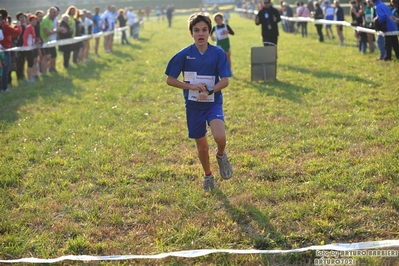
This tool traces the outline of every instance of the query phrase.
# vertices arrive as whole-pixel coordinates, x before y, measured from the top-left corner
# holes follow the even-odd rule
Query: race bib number
[[[205,83],[208,87],[213,87],[215,84],[215,76],[205,76],[197,75],[196,72],[184,72],[184,81],[188,82],[191,84]],[[208,95],[207,99],[203,100],[198,100],[199,91],[191,90],[189,90],[188,96],[188,100],[192,101],[209,102],[214,102],[214,93],[210,95]]]

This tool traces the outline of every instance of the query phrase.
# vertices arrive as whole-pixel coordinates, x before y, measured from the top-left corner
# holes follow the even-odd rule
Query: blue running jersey
[[[177,79],[182,72],[184,82],[194,84],[197,80],[212,79],[215,85],[219,82],[220,78],[231,77],[231,72],[225,52],[220,48],[208,43],[208,48],[202,55],[194,44],[190,45],[180,51],[175,55],[172,58],[169,62],[165,71],[166,75],[171,76]],[[198,102],[193,100],[189,100],[189,90],[184,88],[183,92],[186,104],[186,108],[193,109],[206,109],[215,104],[223,104],[223,99],[221,91],[215,92],[213,98],[213,102]]]

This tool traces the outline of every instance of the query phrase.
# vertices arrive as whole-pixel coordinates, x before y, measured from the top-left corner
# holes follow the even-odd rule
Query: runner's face
[[[220,16],[216,16],[218,17],[215,17],[215,21],[217,24],[217,25],[221,26],[223,24],[223,20]]]
[[[201,21],[200,22],[194,25],[191,34],[194,39],[195,44],[201,46],[207,44],[209,35],[209,30],[208,26],[205,22]]]

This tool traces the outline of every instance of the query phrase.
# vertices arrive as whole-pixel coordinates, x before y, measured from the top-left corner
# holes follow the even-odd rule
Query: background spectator
[[[16,28],[11,27],[6,19],[1,20],[2,26],[2,30],[4,38],[4,39],[0,41],[0,45],[5,49],[11,48],[12,44],[12,37],[14,36],[18,36],[21,34],[22,30],[19,20],[18,23],[17,21]],[[5,51],[4,54],[3,72],[2,79],[2,86],[0,92],[9,92],[8,83],[10,69],[11,63],[11,55],[9,51]],[[0,15],[4,18],[8,18],[8,14],[7,10],[3,9],[0,9]]]
[[[168,21],[168,26],[171,27],[172,25],[172,19],[174,11],[174,7],[172,5],[168,5],[167,8],[166,12],[166,16]]]
[[[119,9],[119,14],[117,18],[117,19],[119,23],[119,27],[121,28],[126,26],[127,19],[126,19],[125,15],[125,11],[123,9]],[[122,44],[129,44],[129,42],[126,36],[126,30],[122,30],[121,41]]]
[[[322,19],[324,19],[324,15],[319,3],[317,2],[315,2],[314,7],[315,5],[314,11],[315,9],[314,14],[313,16],[315,20]],[[319,36],[319,42],[324,42],[324,38],[322,28],[323,28],[323,24],[317,24],[316,22],[315,26],[317,30],[317,32]]]
[[[92,16],[93,26],[93,34],[97,34],[97,33],[101,32],[101,22],[102,24],[101,18],[99,14],[100,9],[99,7],[95,7],[94,10],[94,15]],[[96,39],[95,37],[95,41],[94,50],[95,56],[98,56],[98,50],[99,42],[100,38],[98,36]]]
[[[127,14],[127,18],[130,29],[130,35],[133,39],[134,24],[135,26],[136,19],[136,15],[133,11],[133,7],[129,7]]]
[[[331,6],[329,0],[326,0],[325,2],[325,6],[323,11],[324,15],[324,17],[326,20],[330,20],[333,21],[334,19],[334,7]],[[335,37],[332,29],[332,25],[330,24],[326,24],[326,34],[329,39],[331,38],[334,39]]]
[[[21,27],[22,30],[20,35],[15,37],[15,46],[18,47],[22,47],[24,42],[23,37],[25,30],[27,26],[27,18],[25,14],[21,12],[18,12],[16,16],[17,21],[20,23]],[[20,80],[24,80],[25,78],[24,71],[25,73],[25,53],[20,51],[21,52],[15,52],[16,58],[16,69],[17,79]]]
[[[389,33],[390,32],[394,32],[398,30],[396,23],[391,19],[392,15],[392,12],[388,6],[383,3],[379,0],[372,0],[375,5],[376,11],[377,16],[375,20],[376,30],[377,28],[377,23],[380,25],[381,29],[385,29],[385,32]],[[395,53],[397,59],[399,59],[399,50],[398,35],[385,35],[385,46],[386,54],[384,60],[386,61],[390,61],[392,56],[392,49],[394,49]]]
[[[278,29],[278,24],[281,20],[280,15],[278,10],[274,8],[269,0],[264,0],[264,5],[262,9],[258,13],[255,19],[255,25],[261,25],[261,30],[262,34],[263,42],[265,46],[272,44],[277,45],[279,32]]]
[[[335,0],[334,2],[335,6],[335,17],[336,21],[345,21],[344,15],[344,11],[340,4],[339,0]],[[337,32],[338,37],[339,35],[340,42],[340,46],[344,46],[343,25],[338,25],[336,26]]]
[[[61,21],[60,26],[61,27],[65,28],[65,31],[59,33],[59,39],[65,39],[72,38],[73,34],[73,29],[70,28],[69,19],[70,21],[70,16],[67,14],[63,14],[62,17]],[[59,50],[64,53],[63,54],[63,64],[65,68],[69,68],[70,56],[71,53],[73,49],[73,45],[69,44],[65,45],[59,46]]]
[[[28,82],[33,82],[37,80],[38,80],[38,64],[37,60],[38,56],[38,50],[37,46],[41,43],[41,39],[36,36],[35,28],[37,21],[37,16],[35,15],[30,15],[28,20],[29,24],[26,28],[23,37],[23,46],[32,48],[30,49],[32,50],[25,51],[24,53],[27,60],[27,74]]]

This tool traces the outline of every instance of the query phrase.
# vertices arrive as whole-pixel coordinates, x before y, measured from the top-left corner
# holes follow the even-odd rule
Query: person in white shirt
[[[116,11],[116,6],[112,5],[108,7],[108,9],[102,14],[101,18],[103,22],[103,31],[114,31],[117,19],[118,14]],[[104,37],[104,41],[105,51],[107,52],[111,52],[113,47],[113,43],[114,35],[113,33]]]
[[[128,22],[128,23],[130,30],[130,36],[133,37],[133,34],[134,24],[136,20],[136,15],[133,11],[133,7],[129,7],[128,10],[127,14],[126,14]]]

